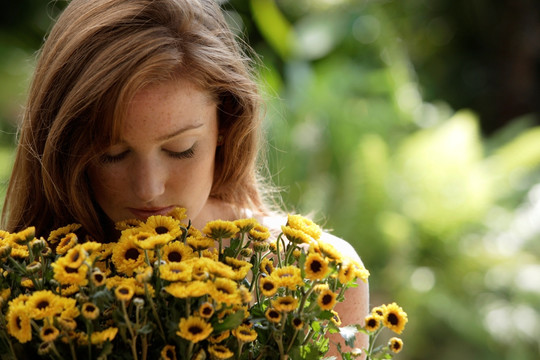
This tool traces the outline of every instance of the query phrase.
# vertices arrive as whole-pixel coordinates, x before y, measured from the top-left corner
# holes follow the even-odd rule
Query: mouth
[[[148,217],[158,215],[166,215],[170,212],[176,207],[173,206],[167,206],[169,207],[164,207],[142,208],[128,208],[128,209],[134,216],[140,220],[146,220]]]

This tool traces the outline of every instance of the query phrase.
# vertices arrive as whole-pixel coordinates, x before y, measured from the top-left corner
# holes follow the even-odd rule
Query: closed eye
[[[112,155],[106,154],[102,155],[99,159],[101,163],[107,164],[114,163],[118,162],[125,158],[129,152],[129,150],[127,150],[123,152],[116,155]]]
[[[191,148],[185,151],[180,152],[176,152],[165,150],[164,151],[171,157],[177,159],[182,159],[191,158],[194,156],[195,152],[195,146],[192,146]]]

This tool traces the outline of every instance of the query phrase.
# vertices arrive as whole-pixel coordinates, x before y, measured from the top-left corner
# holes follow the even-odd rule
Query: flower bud
[[[41,270],[42,269],[42,265],[40,262],[36,261],[34,261],[26,266],[26,269],[27,273],[32,274],[33,274]]]
[[[253,254],[253,250],[249,248],[245,248],[240,251],[240,255],[244,257],[249,257]]]
[[[47,243],[45,239],[42,236],[41,238],[32,240],[30,243],[31,246],[33,251],[38,252],[42,251],[44,249],[47,247]]]
[[[142,298],[136,297],[133,299],[133,303],[136,307],[140,307],[139,308],[144,306],[145,302],[146,301]]]
[[[42,342],[38,348],[38,354],[41,356],[46,355],[50,353],[53,347],[52,344],[52,342]]]
[[[0,258],[4,258],[8,257],[11,253],[12,247],[9,245],[6,244],[0,247]]]
[[[269,246],[269,245],[267,242],[263,241],[257,241],[253,242],[253,248],[255,252],[263,252],[268,250]]]

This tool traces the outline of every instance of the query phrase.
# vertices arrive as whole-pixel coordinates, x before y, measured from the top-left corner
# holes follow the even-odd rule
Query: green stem
[[[129,341],[132,354],[134,360],[138,359],[137,355],[136,344],[136,335],[131,325],[131,322],[127,313],[126,305],[124,300],[121,301],[122,305],[122,309],[125,321],[129,332],[131,337],[131,340]]]
[[[166,336],[162,326],[161,321],[154,302],[148,291],[148,287],[146,282],[144,285],[145,290],[145,294],[151,306],[152,312],[155,318],[159,328],[160,332],[161,335],[164,341],[166,341]]]

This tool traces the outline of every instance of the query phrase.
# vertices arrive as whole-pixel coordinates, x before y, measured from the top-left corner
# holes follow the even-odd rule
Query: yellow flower
[[[264,226],[258,224],[249,231],[249,238],[250,238],[255,241],[262,241],[260,242],[267,240],[271,235],[268,228]]]
[[[364,326],[367,331],[373,332],[377,330],[380,326],[380,318],[377,317],[372,315],[368,315],[365,319],[365,326]]]
[[[321,309],[326,310],[331,310],[335,306],[337,297],[337,294],[336,294],[330,290],[325,290],[320,293],[318,297],[317,302]]]
[[[188,211],[184,208],[180,207],[175,207],[174,209],[167,214],[167,216],[171,217],[176,220],[180,222],[185,219],[187,218],[186,211]]]
[[[319,226],[309,219],[299,215],[293,215],[289,214],[288,217],[287,226],[288,226],[294,229],[300,230],[312,237],[313,239],[318,240],[320,237],[322,232]]]
[[[97,287],[101,286],[105,284],[106,277],[99,269],[95,268],[94,269],[91,276],[91,277],[93,284]]]
[[[161,354],[161,359],[164,360],[176,360],[176,350],[175,346],[171,345],[168,345],[164,346],[160,354]]]
[[[69,233],[73,233],[78,230],[82,226],[79,224],[71,224],[66,226],[65,226],[52,231],[51,231],[47,240],[49,243],[54,244],[58,242]]]
[[[159,234],[152,233],[148,231],[140,231],[135,234],[131,235],[133,242],[140,248],[144,250],[153,250],[157,248],[160,248],[169,242],[174,238],[168,233],[163,234]]]
[[[228,330],[225,331],[220,333],[221,334],[211,336],[208,340],[212,343],[215,344],[219,343],[224,340],[230,337],[230,331]]]
[[[271,301],[272,307],[274,307],[277,311],[284,312],[290,312],[296,309],[299,300],[291,296],[284,296]]]
[[[156,215],[154,216],[150,216],[142,226],[141,224],[141,230],[146,232],[151,232],[157,235],[169,234],[172,239],[179,238],[182,234],[181,225],[180,221],[173,218],[169,216]]]
[[[149,266],[144,265],[140,267],[136,269],[135,268],[136,277],[135,277],[137,282],[142,284],[147,283],[152,279],[153,272],[153,268]]]
[[[113,248],[112,257],[112,261],[118,272],[123,273],[129,276],[133,276],[133,271],[140,266],[145,264],[145,256],[143,251],[137,245],[126,230],[123,233],[117,245]]]
[[[89,302],[82,304],[82,311],[81,309],[82,314],[85,318],[90,320],[94,320],[99,316],[100,312],[99,308],[94,304],[90,302]]]
[[[81,286],[86,286],[88,283],[87,275],[88,271],[88,267],[84,264],[80,266],[76,267],[71,266],[73,262],[70,262],[69,257],[62,257],[57,260],[52,266],[54,273],[54,279],[61,284],[73,284]]]
[[[35,238],[35,227],[31,226],[19,232],[10,234],[8,240],[13,244],[22,245],[26,246],[29,242]]]
[[[56,288],[56,292],[60,294],[62,296],[71,296],[75,294],[80,291],[80,286],[75,284],[68,285],[66,284],[62,284],[62,285]]]
[[[280,322],[282,317],[280,312],[273,308],[269,307],[266,311],[265,313],[265,317],[270,321],[275,323],[279,323]]]
[[[385,306],[383,305],[375,307],[374,307],[371,312],[371,315],[382,321],[384,317],[385,311]]]
[[[42,341],[46,342],[50,342],[55,340],[59,336],[60,332],[57,328],[51,325],[44,325],[40,330],[40,337]]]
[[[76,247],[69,249],[63,258],[68,266],[72,268],[79,268],[87,258],[87,253],[82,246],[76,246]]]
[[[61,239],[56,248],[56,253],[61,255],[65,254],[68,250],[72,248],[77,244],[78,240],[78,238],[76,234],[72,233],[68,233]]]
[[[225,263],[232,267],[234,271],[234,275],[230,278],[234,280],[238,280],[239,281],[245,279],[253,265],[251,263],[241,260],[236,259],[231,257],[226,257],[225,259]]]
[[[213,331],[213,327],[202,318],[195,316],[191,316],[188,318],[182,318],[179,323],[179,331],[177,331],[177,335],[194,343],[196,343],[207,338]]]
[[[30,296],[26,302],[26,306],[28,311],[29,316],[34,319],[42,319],[53,316],[62,310],[61,304],[58,300],[59,297],[49,290],[41,290],[35,292]]]
[[[192,248],[186,245],[179,241],[174,241],[164,246],[162,250],[162,259],[168,262],[180,262],[187,259],[194,257]]]
[[[250,342],[254,341],[257,337],[257,332],[248,325],[244,324],[241,324],[241,325],[234,329],[232,331],[233,336],[235,336],[239,341],[244,342]]]
[[[286,287],[291,290],[295,290],[297,286],[303,286],[304,282],[301,276],[301,270],[295,266],[291,265],[276,269],[273,271],[270,277],[274,279],[279,287]]]
[[[396,354],[400,352],[402,350],[403,346],[403,342],[400,338],[394,337],[392,337],[389,341],[388,346],[392,352],[396,353]]]
[[[331,322],[332,321],[337,327],[341,326],[342,322],[340,318],[338,313],[334,310],[330,310],[330,311],[332,314]]]
[[[214,313],[214,308],[212,304],[208,302],[204,302],[199,308],[199,312],[198,310],[200,316],[206,319],[209,319]]]
[[[235,235],[239,231],[238,227],[233,223],[235,222],[220,220],[215,220],[207,223],[203,229],[202,232],[209,237],[213,239],[218,239],[229,238]]]
[[[115,228],[119,231],[136,228],[141,226],[143,222],[141,220],[135,219],[126,219],[128,220],[120,221],[115,223]]]
[[[173,283],[169,285],[164,288],[167,292],[175,297],[179,298],[198,297],[209,294],[215,290],[214,288],[205,282],[199,281],[192,281],[186,284],[178,282]]]
[[[225,346],[221,345],[210,345],[208,349],[208,351],[214,358],[219,359],[228,359],[230,358],[235,354]]]
[[[318,244],[318,248],[324,256],[325,256],[334,261],[338,262],[338,263],[342,261],[342,256],[338,250],[332,245],[323,241],[319,241]]]
[[[103,344],[105,342],[114,340],[118,332],[118,328],[114,327],[110,327],[106,329],[101,331],[96,331],[92,332],[91,337],[91,343],[95,345]]]
[[[234,304],[242,304],[242,299],[239,292],[237,283],[229,279],[223,278],[217,278],[213,283],[214,289],[211,293],[212,298],[217,302],[231,305]]]
[[[8,311],[6,315],[7,329],[8,333],[17,339],[21,343],[26,343],[32,339],[32,334],[31,321],[26,307],[22,303],[15,304],[11,301]]]
[[[292,323],[293,327],[297,330],[301,330],[304,326],[304,322],[300,318],[296,317],[292,319]]]
[[[234,221],[234,225],[239,229],[239,232],[243,232],[244,233],[248,232],[256,226],[258,225],[258,223],[256,219],[252,218],[247,218],[249,219],[239,219]]]
[[[308,244],[312,242],[312,238],[306,233],[301,230],[295,229],[288,226],[281,226],[281,229],[283,233],[289,241],[296,244],[300,244],[304,243]]]
[[[353,280],[355,276],[355,269],[352,263],[347,261],[341,264],[338,276],[339,283],[346,284]]]
[[[184,263],[171,262],[160,266],[160,277],[165,280],[174,282],[175,281],[181,281],[186,282],[191,281],[191,267]]]
[[[186,243],[195,251],[200,251],[205,250],[213,246],[214,246],[214,240],[210,238],[198,237],[190,236],[186,239]]]
[[[118,286],[115,290],[115,295],[118,300],[125,301],[130,301],[134,294],[134,287],[129,284],[125,283]]]
[[[311,253],[307,256],[304,268],[306,274],[306,278],[312,280],[320,280],[324,279],[328,272],[328,263],[320,254],[316,253]]]
[[[401,334],[408,320],[407,315],[395,302],[385,306],[385,310],[383,320],[384,327],[385,326],[393,331],[398,334]]]
[[[266,274],[267,275],[271,275],[274,269],[274,265],[273,260],[268,258],[265,258],[261,261],[260,266],[260,270]]]
[[[275,279],[271,277],[263,277],[265,278],[260,278],[259,282],[259,286],[261,291],[266,297],[270,297],[274,295],[277,292],[278,288],[278,284],[277,284]]]

